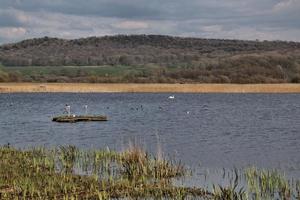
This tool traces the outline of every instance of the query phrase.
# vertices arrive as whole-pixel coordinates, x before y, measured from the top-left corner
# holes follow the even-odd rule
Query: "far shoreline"
[[[0,83],[0,93],[300,93],[300,84],[146,84],[124,83],[111,84],[97,83],[29,83]]]

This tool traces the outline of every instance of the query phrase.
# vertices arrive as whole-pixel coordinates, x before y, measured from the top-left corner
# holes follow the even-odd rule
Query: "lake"
[[[0,94],[0,145],[9,143],[13,146],[23,148],[34,146],[46,146],[50,147],[69,144],[84,148],[109,148],[119,150],[125,149],[129,142],[139,144],[150,152],[155,154],[161,148],[165,156],[178,159],[189,166],[193,167],[200,166],[204,168],[214,169],[231,168],[235,167],[240,168],[253,165],[265,168],[277,168],[291,176],[300,178],[300,156],[299,152],[300,146],[300,94],[176,94],[174,99],[167,98],[172,94],[162,93],[111,93],[89,94],[49,93],[40,93],[36,94]],[[88,105],[88,114],[103,114],[108,116],[109,122],[97,122],[66,124],[51,122],[52,117],[63,114],[65,104],[69,104],[73,114],[85,114],[84,105]]]

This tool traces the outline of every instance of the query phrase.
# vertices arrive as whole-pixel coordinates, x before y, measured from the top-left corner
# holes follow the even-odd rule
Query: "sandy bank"
[[[0,83],[0,93],[23,93],[46,92],[60,92],[83,93],[112,92],[168,92],[175,93],[173,92],[192,93],[300,93],[300,84],[247,84],[243,85],[237,84],[96,84],[74,83]]]

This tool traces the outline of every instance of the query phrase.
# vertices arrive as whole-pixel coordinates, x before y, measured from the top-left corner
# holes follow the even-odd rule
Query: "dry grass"
[[[81,93],[114,92],[165,92],[198,93],[300,93],[300,84],[96,84],[74,83],[0,83],[0,93],[14,93],[23,92],[27,93],[38,92],[64,92]]]

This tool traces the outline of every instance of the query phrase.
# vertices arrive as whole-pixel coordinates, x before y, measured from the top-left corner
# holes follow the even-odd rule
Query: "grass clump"
[[[227,187],[217,186],[219,187],[214,186],[213,192],[214,194],[213,199],[216,200],[246,200],[248,199],[247,194],[242,188],[238,191],[236,191],[236,186],[232,187],[231,186]]]
[[[136,179],[144,179],[142,178],[158,180],[174,178],[183,176],[185,173],[184,167],[180,164],[174,164],[166,160],[160,159],[153,159],[144,151],[138,147],[131,147],[123,153],[122,152],[120,161],[123,167],[123,173],[127,178],[131,180]]]
[[[259,170],[253,167],[248,169],[247,169],[245,173],[247,182],[248,185],[252,196],[256,199],[271,199],[275,198],[282,199],[291,199],[293,191],[292,190],[290,182],[281,174],[278,171],[274,170],[270,171],[264,170]],[[297,198],[298,200],[300,197],[298,193]]]

